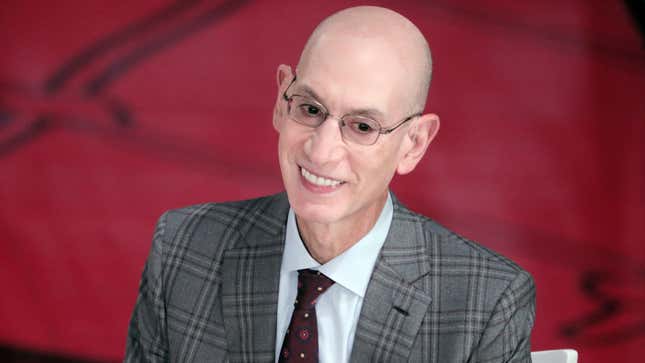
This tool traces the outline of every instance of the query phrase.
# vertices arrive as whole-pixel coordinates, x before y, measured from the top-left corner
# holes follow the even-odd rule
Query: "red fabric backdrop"
[[[130,313],[155,220],[164,210],[201,202],[241,199],[280,191],[281,183],[276,157],[276,135],[270,124],[275,92],[275,69],[279,63],[295,64],[306,37],[322,18],[353,3],[341,1],[308,2],[294,1],[63,1],[9,1],[0,13],[0,309],[0,343],[93,358],[115,360],[121,358]],[[533,340],[533,350],[566,347],[578,348],[583,362],[634,361],[641,357],[645,336],[645,51],[626,9],[621,1],[465,1],[381,1],[411,18],[427,36],[434,52],[435,70],[428,109],[442,116],[442,128],[426,159],[412,175],[395,179],[393,190],[410,207],[516,260],[534,275],[538,290],[537,322]]]

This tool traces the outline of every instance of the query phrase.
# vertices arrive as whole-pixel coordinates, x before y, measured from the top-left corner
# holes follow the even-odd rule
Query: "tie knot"
[[[299,310],[304,309],[306,310],[313,309],[319,296],[325,292],[328,288],[334,284],[334,281],[320,272],[308,269],[298,271],[298,291],[295,305],[295,309]]]

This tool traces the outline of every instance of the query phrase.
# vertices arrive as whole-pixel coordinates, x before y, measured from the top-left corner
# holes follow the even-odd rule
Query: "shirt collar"
[[[393,211],[393,205],[389,192],[388,197],[381,213],[375,224],[369,232],[355,244],[340,255],[322,265],[312,258],[306,249],[299,234],[293,209],[289,210],[287,225],[285,246],[281,268],[284,273],[308,268],[320,271],[336,282],[359,296],[364,297],[377,257],[386,238],[392,221]]]

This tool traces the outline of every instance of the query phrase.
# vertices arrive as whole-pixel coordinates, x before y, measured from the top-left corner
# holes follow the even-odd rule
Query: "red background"
[[[122,357],[128,321],[156,218],[166,209],[203,202],[248,198],[282,190],[276,155],[277,136],[271,126],[277,64],[295,64],[306,38],[321,19],[353,2],[254,1],[250,2],[198,1],[30,1],[9,1],[0,13],[0,310],[0,344],[97,359],[117,360]],[[440,114],[443,126],[428,155],[413,174],[395,180],[393,190],[408,206],[516,260],[534,275],[538,290],[537,321],[533,338],[533,350],[571,347],[579,350],[582,362],[635,361],[640,359],[645,338],[645,54],[640,37],[622,1],[538,1],[379,1],[407,16],[426,34],[434,54],[434,76],[427,110]]]

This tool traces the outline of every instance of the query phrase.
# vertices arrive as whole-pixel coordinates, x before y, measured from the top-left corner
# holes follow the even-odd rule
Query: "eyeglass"
[[[402,120],[394,126],[390,128],[383,128],[377,120],[361,115],[346,114],[339,118],[330,114],[324,106],[311,97],[295,94],[287,97],[287,92],[294,83],[297,77],[295,76],[283,94],[283,98],[288,102],[288,115],[296,122],[305,126],[316,128],[322,124],[328,117],[336,117],[339,121],[339,127],[344,140],[363,145],[371,145],[375,144],[381,134],[389,134],[410,120],[421,115],[421,113],[416,113]]]

